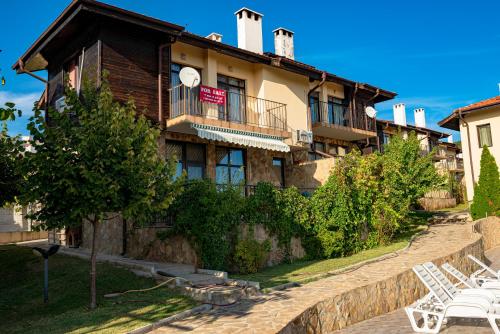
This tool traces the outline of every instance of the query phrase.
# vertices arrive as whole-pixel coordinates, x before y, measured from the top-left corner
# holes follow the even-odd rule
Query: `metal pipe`
[[[163,78],[162,74],[163,64],[163,49],[166,47],[171,45],[173,43],[165,43],[160,45],[159,44],[158,53],[158,120],[160,124],[160,128],[163,128],[165,124],[163,124],[163,98],[162,94],[163,90],[163,82],[162,78]]]
[[[469,155],[469,159],[471,171],[473,185],[475,182],[474,171],[471,146],[470,134],[469,125],[468,123],[463,116],[461,110],[459,110],[458,113],[459,119],[464,123],[467,130],[467,138]]]
[[[307,120],[307,128],[310,130],[312,130],[312,118],[310,104],[310,96],[315,90],[323,85],[326,81],[327,74],[326,72],[322,72],[321,79],[321,81],[316,85],[308,91],[307,98],[307,102],[306,100],[307,105],[307,109],[308,113],[306,120]]]
[[[47,303],[48,301],[48,257],[45,257],[44,260],[44,303]]]

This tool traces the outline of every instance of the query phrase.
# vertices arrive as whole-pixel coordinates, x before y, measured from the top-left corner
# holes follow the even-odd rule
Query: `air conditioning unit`
[[[302,143],[311,144],[313,143],[313,134],[311,131],[303,130],[297,130],[297,141]]]
[[[55,109],[59,112],[63,112],[67,106],[65,100],[65,96],[61,97],[55,101]]]

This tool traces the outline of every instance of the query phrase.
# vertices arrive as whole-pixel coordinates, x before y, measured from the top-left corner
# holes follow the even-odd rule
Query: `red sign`
[[[199,98],[200,96],[200,101],[205,102],[223,105],[226,103],[226,91],[224,90],[211,87],[207,86],[200,85],[200,91]]]

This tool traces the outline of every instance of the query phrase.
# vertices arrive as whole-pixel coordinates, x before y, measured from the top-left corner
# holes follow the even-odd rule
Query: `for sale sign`
[[[205,102],[223,105],[226,103],[226,91],[224,90],[211,87],[207,86],[200,85],[200,91],[199,98],[200,96],[200,101]]]

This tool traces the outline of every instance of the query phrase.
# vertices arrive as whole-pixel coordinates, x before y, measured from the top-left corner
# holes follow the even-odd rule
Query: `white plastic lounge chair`
[[[498,272],[495,271],[484,263],[472,255],[468,255],[468,258],[474,262],[482,268],[483,269],[479,271],[475,273],[474,272],[474,276],[477,276],[483,272],[487,272],[497,279],[500,279],[500,271]]]
[[[442,268],[452,276],[462,283],[465,287],[470,288],[474,288],[495,289],[500,290],[500,281],[496,279],[489,279],[485,278],[481,279],[477,279],[477,277],[469,277],[464,274],[450,264],[446,263],[442,265]]]
[[[418,301],[414,304],[405,308],[414,332],[434,334],[439,333],[444,319],[452,317],[484,319],[488,320],[495,334],[500,334],[500,330],[496,322],[500,317],[500,306],[489,303],[484,298],[460,294],[452,298],[426,269],[421,265],[417,265],[412,269],[415,273],[430,292],[432,303],[430,303],[428,298]],[[423,320],[419,327],[417,316]]]
[[[479,288],[473,288],[459,289],[440,271],[438,267],[431,262],[423,263],[423,266],[435,279],[443,288],[450,297],[453,298],[458,295],[471,295],[475,296],[482,297],[487,300],[491,303],[496,303],[500,302],[500,290],[490,290]]]

